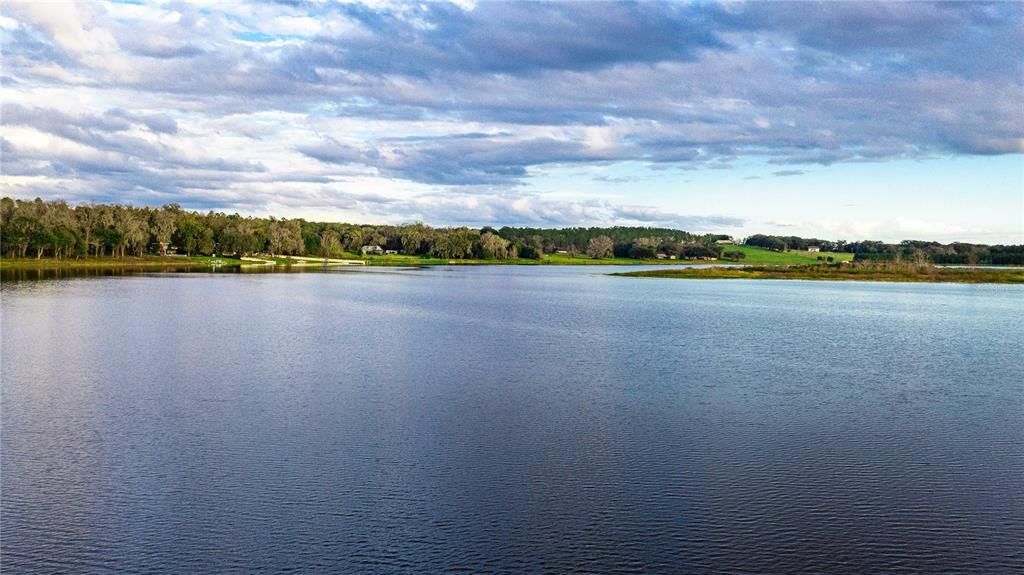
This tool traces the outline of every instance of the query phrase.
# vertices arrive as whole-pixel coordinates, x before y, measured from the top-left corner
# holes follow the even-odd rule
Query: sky
[[[0,7],[2,54],[0,128],[0,194],[13,197],[125,203],[330,221],[484,226],[646,225],[743,236],[759,233],[856,240],[1024,243],[1024,3],[900,2],[763,3],[585,2],[226,2],[215,0],[92,3],[7,0]]]

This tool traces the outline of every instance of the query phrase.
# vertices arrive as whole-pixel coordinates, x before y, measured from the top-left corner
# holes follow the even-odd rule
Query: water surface
[[[1024,286],[727,280],[668,280],[607,277],[608,267],[459,267],[290,274],[162,274],[4,283],[2,294],[0,565],[12,572],[397,571],[1004,573],[1024,571]]]

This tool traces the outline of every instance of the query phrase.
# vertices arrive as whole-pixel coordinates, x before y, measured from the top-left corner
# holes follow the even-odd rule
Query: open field
[[[691,279],[786,279],[840,281],[921,282],[982,283],[1024,284],[1024,269],[977,269],[943,268],[926,265],[892,264],[830,264],[826,265],[727,267],[703,268],[686,268],[616,273],[620,276]]]
[[[826,258],[832,256],[835,262],[852,261],[855,254],[850,253],[828,252],[811,252],[794,250],[783,252],[779,252],[753,246],[737,245],[724,245],[722,251],[739,251],[744,253],[746,257],[735,262],[747,265],[786,265],[817,264],[824,263],[824,260],[817,260],[818,257]]]

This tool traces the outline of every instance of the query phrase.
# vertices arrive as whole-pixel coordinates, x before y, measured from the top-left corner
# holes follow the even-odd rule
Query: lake
[[[267,274],[183,273],[4,282],[2,292],[0,562],[6,572],[351,572],[980,573],[1024,573],[1024,286],[734,280],[701,281],[609,277],[610,268],[489,266]]]

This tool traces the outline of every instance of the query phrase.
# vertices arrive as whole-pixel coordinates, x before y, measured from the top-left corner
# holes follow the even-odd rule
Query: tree
[[[214,230],[207,227],[202,230],[197,246],[197,252],[205,254],[215,254],[216,248],[216,243],[214,237]]]
[[[591,258],[598,259],[609,257],[612,255],[613,241],[608,236],[602,235],[590,239],[588,243],[586,252]]]
[[[179,246],[185,250],[187,255],[191,256],[197,249],[201,235],[205,229],[194,214],[187,214],[179,219],[177,226],[177,241]]]
[[[23,258],[26,257],[27,252],[32,243],[32,234],[39,225],[38,221],[33,218],[19,214],[10,224],[4,226],[3,230],[5,245],[9,245],[16,246],[18,256]]]
[[[432,248],[432,252],[436,257],[448,259],[461,259],[469,257],[473,251],[473,239],[468,228],[456,228],[442,231],[435,240]]]
[[[787,245],[784,240],[776,237],[770,237],[768,239],[763,247],[764,247],[770,250],[777,251],[781,252],[787,250]]]
[[[734,260],[741,260],[746,257],[746,253],[742,251],[736,250],[729,251],[725,251],[721,254],[723,259]]]
[[[493,233],[488,233],[481,234],[481,239],[482,255],[484,259],[507,259],[514,257],[515,247],[510,245],[509,241],[504,239]]]
[[[170,210],[170,206],[165,206],[165,210],[158,210],[154,211],[151,221],[151,228],[154,235],[159,246],[161,256],[166,256],[167,248],[170,244],[171,240],[176,228],[176,216],[174,212]]]
[[[399,234],[399,242],[403,253],[413,255],[421,253],[422,245],[429,235],[429,229],[419,223],[404,227]]]
[[[99,224],[100,216],[100,212],[94,204],[88,204],[75,207],[75,215],[81,235],[86,246],[86,254],[88,255],[89,246],[93,245],[92,237],[93,231]]]
[[[320,245],[321,253],[325,259],[329,258],[336,252],[340,250],[340,245],[338,237],[334,232],[326,229],[320,233]]]
[[[359,253],[362,246],[365,245],[363,238],[363,232],[361,229],[354,227],[348,227],[341,233],[340,238],[341,247],[353,253]]]
[[[53,241],[53,234],[45,227],[37,224],[31,232],[29,236],[30,245],[36,250],[36,258],[39,259],[45,250]]]
[[[687,259],[707,259],[719,257],[719,250],[715,247],[699,244],[686,244],[682,250],[682,255]]]
[[[516,246],[518,253],[519,257],[526,259],[531,259],[538,260],[542,257],[540,251],[536,249],[533,245],[525,244],[521,244]]]
[[[629,251],[629,257],[637,259],[649,259],[655,257],[656,251],[656,247],[645,243],[634,242],[634,244]]]
[[[118,233],[118,242],[112,246],[113,254],[118,257],[125,257],[129,245],[134,247],[137,254],[141,255],[146,246],[149,235],[145,213],[128,206],[114,205],[111,214],[111,224]]]
[[[60,226],[53,230],[51,237],[52,245],[54,252],[54,257],[60,259],[62,256],[67,257],[75,246],[77,238],[71,230],[64,226]]]

